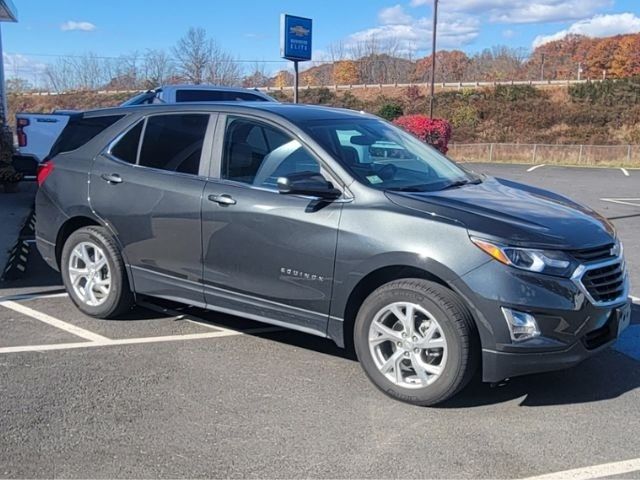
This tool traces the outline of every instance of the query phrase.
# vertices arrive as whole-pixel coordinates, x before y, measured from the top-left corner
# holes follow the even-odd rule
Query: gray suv
[[[631,319],[623,249],[610,223],[593,211],[560,195],[506,180],[476,175],[383,120],[360,112],[266,102],[137,106],[89,112],[80,115],[65,129],[38,174],[37,245],[49,265],[60,270],[71,299],[85,314],[110,319],[130,309],[138,295],[158,297],[332,338],[338,345],[354,349],[366,374],[379,389],[397,399],[419,405],[435,405],[460,391],[479,367],[485,382],[497,382],[510,377],[572,366],[613,343]]]

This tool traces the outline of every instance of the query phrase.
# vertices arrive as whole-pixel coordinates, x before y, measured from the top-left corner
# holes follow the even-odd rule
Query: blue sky
[[[113,57],[136,50],[141,53],[150,48],[170,48],[190,26],[202,26],[225,49],[241,60],[279,60],[279,14],[285,12],[314,18],[314,59],[325,59],[331,43],[342,42],[348,46],[373,36],[383,42],[395,42],[401,50],[417,57],[429,53],[430,45],[432,0],[318,0],[305,2],[286,0],[187,0],[177,1],[155,0],[13,0],[19,12],[19,24],[2,24],[5,61],[8,76],[20,69],[37,68],[37,64],[55,60],[55,55],[70,55],[92,52],[102,56]],[[526,48],[573,32],[599,36],[640,31],[640,0],[440,0],[439,48],[459,48],[470,53],[499,44]],[[274,62],[273,69],[282,67]]]

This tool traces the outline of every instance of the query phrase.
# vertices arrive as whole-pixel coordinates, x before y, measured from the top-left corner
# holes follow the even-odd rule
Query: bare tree
[[[226,52],[214,41],[210,39],[210,57],[208,65],[206,80],[210,83],[221,85],[235,86],[240,84],[242,76],[242,70],[238,62],[236,62],[230,54]]]
[[[209,72],[213,47],[213,42],[207,37],[206,30],[200,27],[198,28],[191,27],[188,31],[186,35],[179,39],[176,45],[173,49],[173,54],[177,61],[177,67],[181,74],[190,82],[196,84],[200,84],[204,82]]]
[[[249,75],[245,76],[242,82],[242,87],[264,87],[268,86],[270,80],[267,74],[266,70],[266,66],[264,62],[255,62],[250,71],[252,72]]]
[[[155,49],[157,50],[149,49],[145,54],[143,61],[144,88],[153,88],[165,84],[175,73],[174,65],[172,60],[165,50]]]

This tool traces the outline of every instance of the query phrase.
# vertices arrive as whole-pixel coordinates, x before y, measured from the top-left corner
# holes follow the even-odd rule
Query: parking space
[[[388,399],[370,384],[351,353],[338,349],[331,341],[238,318],[148,298],[126,317],[116,321],[95,320],[80,313],[61,289],[59,276],[49,269],[32,248],[25,276],[0,286],[0,477],[132,478],[151,477],[340,477],[525,478],[576,469],[572,478],[640,478],[640,416],[640,304],[633,306],[632,325],[618,345],[570,370],[514,379],[504,386],[492,387],[476,380],[459,395],[438,409],[417,408]],[[640,180],[640,172],[598,171],[540,168],[527,173],[529,167],[473,165],[474,169],[561,191],[598,209],[614,221],[625,243],[635,286],[640,284],[640,208],[600,200],[611,197],[631,197],[634,187],[623,182]]]

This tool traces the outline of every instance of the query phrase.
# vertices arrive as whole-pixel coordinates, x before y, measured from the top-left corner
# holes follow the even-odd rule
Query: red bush
[[[432,119],[425,115],[416,114],[402,116],[396,119],[393,123],[408,132],[412,134],[424,142],[430,144],[444,154],[448,152],[448,146],[452,133],[452,128],[450,123],[442,119]]]

